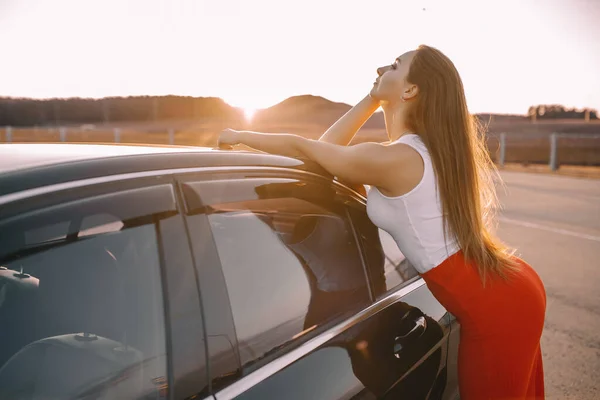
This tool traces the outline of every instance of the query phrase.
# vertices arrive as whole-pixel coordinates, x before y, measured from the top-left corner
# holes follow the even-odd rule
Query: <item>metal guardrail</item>
[[[113,143],[128,143],[127,141],[123,142],[123,135],[146,135],[150,138],[151,134],[147,132],[135,130],[127,130],[117,127],[109,129],[100,129],[70,128],[66,127],[48,128],[16,128],[8,126],[4,128],[4,141],[0,133],[0,142],[10,143],[13,142],[58,142],[80,142],[81,136],[87,137],[91,135],[100,135],[104,138],[99,141],[105,142],[108,136]],[[176,141],[176,130],[171,128],[166,131],[166,141],[162,140],[159,143],[151,141],[147,143],[151,144],[169,144],[174,145]],[[20,140],[15,136],[19,135],[27,137],[27,140]]]
[[[515,134],[499,133],[501,134],[491,135],[487,139],[497,139],[499,147],[496,159],[496,163],[501,167],[505,165],[510,154],[510,148],[521,150],[528,149],[532,152],[535,150],[537,154],[529,159],[526,156],[517,161],[513,160],[513,162],[527,163],[539,163],[540,152],[547,146],[546,154],[548,166],[552,171],[556,171],[560,166],[559,150],[566,151],[571,150],[570,158],[571,160],[570,164],[600,164],[600,134],[557,133],[545,134]],[[593,153],[594,157],[586,157],[582,154],[575,154],[575,152],[582,153],[584,149],[589,153]],[[587,140],[593,141],[586,145]],[[597,148],[596,152],[593,151]]]
[[[551,171],[556,171],[560,166],[560,150],[563,151],[562,159],[567,158],[563,163],[600,165],[600,134],[557,133],[547,134],[530,134],[508,133],[488,134],[488,146],[496,163],[502,168],[507,162],[530,163],[547,163]],[[180,131],[170,128],[160,132],[147,132],[116,127],[108,129],[77,127],[39,128],[16,128],[8,126],[4,130],[4,139],[0,133],[0,142],[84,142],[140,143],[161,144],[210,145],[210,141],[217,138],[206,134],[207,132]],[[498,142],[497,152],[491,148],[490,142]],[[563,153],[570,150],[569,154]]]

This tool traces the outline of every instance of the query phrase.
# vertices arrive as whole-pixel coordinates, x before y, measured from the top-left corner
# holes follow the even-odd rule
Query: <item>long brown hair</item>
[[[456,68],[449,58],[437,49],[422,45],[417,49],[410,66],[407,81],[418,86],[418,94],[408,109],[408,128],[419,134],[429,151],[436,175],[444,219],[444,229],[455,237],[466,259],[476,265],[484,285],[488,276],[495,275],[505,279],[518,268],[511,250],[493,235],[491,231],[498,202],[494,185],[494,177],[500,178],[486,148],[485,135],[475,117],[471,116],[468,110],[462,81]]]

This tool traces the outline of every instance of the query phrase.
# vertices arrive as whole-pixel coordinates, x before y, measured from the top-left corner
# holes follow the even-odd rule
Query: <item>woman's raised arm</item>
[[[372,98],[372,97],[368,95],[357,104],[332,125],[319,139],[319,141],[345,146],[349,144],[358,131],[379,107],[380,105],[379,101]]]

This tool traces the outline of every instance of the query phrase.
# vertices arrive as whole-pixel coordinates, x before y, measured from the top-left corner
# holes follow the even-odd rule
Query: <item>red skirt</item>
[[[544,324],[546,304],[546,296],[543,284],[537,273],[525,262],[519,258],[520,272],[505,281],[499,278],[488,278],[484,288],[475,266],[466,261],[461,251],[446,259],[443,263],[422,275],[432,293],[445,308],[455,316],[461,325],[458,364],[459,389],[462,400],[508,399],[544,399],[544,379],[540,340]]]

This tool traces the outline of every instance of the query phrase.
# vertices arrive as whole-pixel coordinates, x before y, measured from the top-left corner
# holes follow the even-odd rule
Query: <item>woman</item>
[[[514,255],[490,231],[496,199],[493,178],[494,167],[485,148],[484,141],[468,111],[461,79],[453,63],[438,50],[427,46],[420,46],[417,50],[404,53],[391,65],[377,69],[378,77],[369,95],[324,133],[318,141],[287,134],[271,134],[226,130],[221,133],[219,140],[221,147],[241,143],[265,152],[310,158],[341,180],[357,184],[372,185],[368,195],[367,211],[373,223],[390,234],[424,279],[434,296],[462,323],[458,365],[460,394],[462,399],[532,399],[545,397],[540,339],[543,328],[546,304],[545,289],[539,277],[529,265]],[[389,143],[367,143],[347,146],[357,131],[379,106],[383,108]]]

